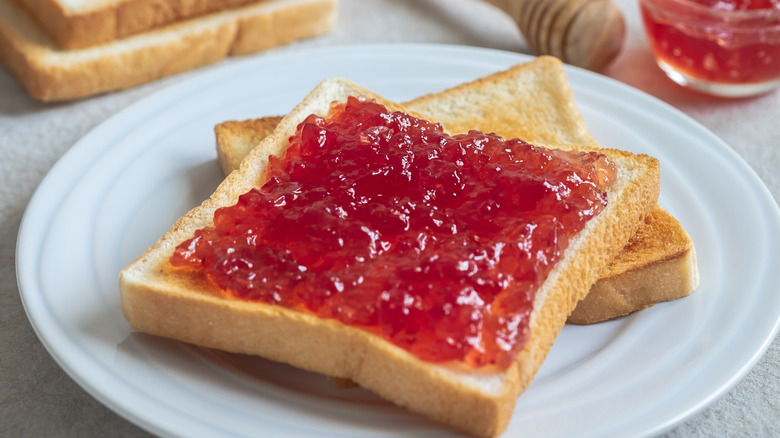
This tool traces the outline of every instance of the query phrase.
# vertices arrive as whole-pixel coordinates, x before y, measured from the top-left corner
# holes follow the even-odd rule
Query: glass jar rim
[[[743,35],[753,35],[764,39],[768,38],[775,44],[780,44],[780,6],[770,9],[741,10],[733,11],[715,10],[691,0],[639,0],[642,6],[657,19],[694,29],[712,31],[712,26],[716,26],[719,32],[726,32]]]
[[[732,10],[714,9],[691,0],[640,0],[640,2],[660,9],[668,12],[664,6],[670,5],[676,8],[680,8],[680,12],[687,12],[700,14],[730,21],[735,20],[753,20],[763,18],[773,20],[778,20],[777,25],[780,25],[780,3],[775,4],[773,8],[754,9],[742,10]]]

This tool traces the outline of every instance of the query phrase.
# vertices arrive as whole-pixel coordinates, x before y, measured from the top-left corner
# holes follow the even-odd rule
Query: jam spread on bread
[[[615,167],[603,154],[552,150],[475,131],[455,136],[444,133],[440,125],[399,112],[391,112],[376,102],[350,97],[346,103],[334,104],[326,118],[310,115],[298,127],[283,158],[270,157],[265,184],[240,196],[236,205],[217,210],[213,227],[198,230],[193,238],[179,245],[170,260],[174,266],[201,271],[229,297],[278,305],[357,326],[382,337],[428,362],[458,361],[472,367],[493,366],[508,368],[525,342],[535,294],[575,235],[607,204],[606,190],[616,177]]]

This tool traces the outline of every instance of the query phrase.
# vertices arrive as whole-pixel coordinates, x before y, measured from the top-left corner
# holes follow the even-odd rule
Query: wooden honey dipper
[[[557,57],[566,63],[595,71],[599,71],[610,63],[620,51],[625,35],[625,23],[620,9],[610,0],[485,0],[508,14],[516,23],[534,53],[538,55],[551,55]]]

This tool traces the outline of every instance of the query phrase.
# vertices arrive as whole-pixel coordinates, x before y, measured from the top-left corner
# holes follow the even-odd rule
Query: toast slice
[[[229,56],[249,54],[327,32],[335,25],[337,0],[269,0],[180,22],[120,40],[84,49],[72,50],[60,49],[28,14],[12,0],[0,0],[0,62],[6,66],[32,97],[45,101],[76,99],[96,94],[130,87],[213,63]]]
[[[259,2],[265,0],[203,0],[195,2],[178,0],[161,0],[155,1],[136,0],[16,0],[21,5],[61,49],[80,49],[107,43],[179,21],[215,12]]]
[[[605,208],[588,222],[584,230],[575,235],[550,274],[536,293],[529,322],[528,340],[506,369],[473,369],[462,365],[427,362],[367,331],[285,307],[223,297],[214,285],[201,275],[171,267],[169,260],[176,246],[193,237],[197,229],[212,226],[215,209],[235,204],[240,195],[264,183],[264,173],[271,155],[279,157],[284,153],[298,124],[310,114],[326,115],[333,101],[342,102],[349,96],[362,96],[373,99],[394,111],[408,110],[346,80],[333,78],[320,84],[278,124],[274,132],[263,140],[219,186],[211,197],[182,217],[172,228],[141,256],[121,271],[119,282],[124,315],[134,328],[141,331],[229,352],[257,355],[330,376],[352,380],[392,402],[474,436],[497,436],[505,429],[513,413],[516,398],[530,383],[570,313],[608,263],[625,245],[657,201],[660,173],[658,161],[651,157],[609,149],[600,150],[617,168],[614,182],[607,192],[608,202]]]
[[[440,121],[449,132],[463,132],[473,128],[486,132],[494,132],[506,138],[517,137],[536,144],[564,143],[598,145],[587,129],[581,115],[577,109],[560,61],[549,57],[541,57],[530,62],[451,89],[417,98],[404,105],[410,110]],[[657,205],[627,247],[617,256],[568,318],[568,323],[589,324],[624,316],[662,302],[670,301],[687,296],[698,287],[699,279],[693,242],[678,220]],[[246,154],[275,128],[281,117],[270,116],[242,121],[227,121],[215,126],[218,160],[225,175],[236,169]]]

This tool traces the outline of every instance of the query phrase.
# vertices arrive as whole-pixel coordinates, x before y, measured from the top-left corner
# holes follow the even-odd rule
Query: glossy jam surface
[[[605,190],[616,176],[615,166],[600,154],[553,151],[473,131],[465,135],[449,136],[438,125],[400,113],[391,113],[379,104],[351,97],[346,104],[333,105],[327,119],[312,115],[300,124],[283,159],[270,157],[266,184],[241,196],[237,204],[215,212],[214,227],[197,231],[194,238],[180,245],[171,259],[171,264],[201,270],[229,296],[281,305],[364,328],[383,337],[428,362],[461,361],[472,367],[491,365],[508,367],[526,339],[534,295],[574,235],[607,204]]]
[[[687,76],[708,82],[730,84],[749,84],[766,82],[780,78],[780,0],[642,0],[640,4],[642,17],[650,46],[656,57],[674,69]]]

